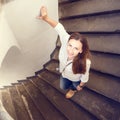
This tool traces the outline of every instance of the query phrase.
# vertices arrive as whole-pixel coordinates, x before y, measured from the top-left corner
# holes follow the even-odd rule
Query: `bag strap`
[[[65,71],[66,67],[70,65],[72,62],[71,62],[67,64],[62,71],[62,73]]]

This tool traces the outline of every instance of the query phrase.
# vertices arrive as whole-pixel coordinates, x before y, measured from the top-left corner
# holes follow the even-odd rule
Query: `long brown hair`
[[[89,59],[90,52],[89,49],[88,43],[86,37],[85,37],[82,35],[76,32],[77,33],[72,33],[69,38],[69,40],[72,39],[79,40],[82,44],[82,53],[78,53],[78,55],[73,59],[73,63],[72,68],[74,74],[80,73],[85,74],[86,70],[86,59],[88,58]]]

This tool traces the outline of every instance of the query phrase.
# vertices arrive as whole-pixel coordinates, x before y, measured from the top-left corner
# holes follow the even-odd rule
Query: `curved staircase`
[[[1,109],[3,106],[6,110],[0,111],[0,120],[12,120],[6,115],[8,114],[15,120],[120,120],[120,67],[119,69],[120,61],[120,49],[118,45],[116,45],[120,43],[119,37],[120,39],[120,32],[115,28],[120,28],[118,25],[119,21],[113,25],[109,24],[108,25],[104,24],[104,20],[108,21],[113,18],[116,22],[119,18],[120,10],[117,6],[120,6],[119,0],[116,0],[115,7],[112,6],[114,2],[113,0],[108,0],[98,1],[100,4],[96,4],[95,0],[87,1],[89,0],[60,0],[59,5],[61,10],[64,10],[64,14],[60,19],[61,21],[67,29],[68,32],[78,31],[88,36],[89,38],[90,49],[92,54],[92,66],[90,72],[90,79],[82,91],[77,93],[69,100],[65,98],[66,91],[62,91],[59,87],[59,80],[60,74],[57,69],[59,64],[58,57],[59,50],[60,46],[59,36],[58,38],[55,49],[51,55],[51,60],[44,65],[43,69],[35,73],[35,76],[30,76],[24,80],[20,80],[16,83],[12,84],[12,86],[7,86],[0,89]],[[77,10],[79,13],[79,5],[84,5],[81,7],[86,8],[84,3],[86,3],[90,10],[85,9],[80,13],[78,15]],[[69,12],[66,17],[65,13],[68,10],[70,10],[68,6],[70,6],[71,10],[76,7],[76,12]],[[90,29],[86,29],[86,20],[90,24],[92,24]],[[99,7],[95,7],[93,10],[93,5],[97,5],[100,6],[101,4],[104,6],[103,8]],[[109,7],[105,8],[103,3],[107,1]],[[74,29],[74,24],[70,24],[72,22],[78,25],[78,27]],[[2,117],[1,111],[5,114],[4,119]],[[104,43],[106,43],[110,47],[105,47]],[[94,26],[91,20],[97,21],[95,22]],[[116,46],[111,46],[112,41]],[[79,25],[79,21],[84,24]],[[99,19],[101,21],[98,25]],[[105,25],[99,28],[103,24]],[[109,44],[108,40],[111,41]],[[96,23],[98,26],[96,28]],[[111,1],[112,3],[108,2]]]

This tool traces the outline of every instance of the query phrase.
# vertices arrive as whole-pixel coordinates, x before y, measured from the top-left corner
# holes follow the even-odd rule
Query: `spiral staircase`
[[[81,92],[77,92],[71,99],[66,99],[65,96],[66,91],[61,90],[59,87],[59,80],[60,74],[57,68],[59,67],[58,55],[60,47],[60,43],[59,36],[56,43],[56,47],[51,55],[51,59],[44,65],[42,70],[35,72],[35,76],[30,76],[23,80],[19,80],[18,83],[14,83],[10,86],[6,86],[0,89],[0,93],[1,105],[4,110],[0,114],[4,114],[2,120],[10,120],[9,117],[6,117],[8,113],[14,120],[120,120],[120,67],[120,50],[119,46],[120,42],[120,28],[119,24],[120,16],[120,0],[104,0],[100,1],[92,0],[91,1],[85,0],[59,0],[59,6],[60,21],[65,27],[69,33],[76,31],[84,34],[89,37],[89,41],[92,58],[92,64],[90,72],[90,79],[89,81]],[[85,9],[87,5],[89,9]],[[82,11],[81,13],[78,11]]]

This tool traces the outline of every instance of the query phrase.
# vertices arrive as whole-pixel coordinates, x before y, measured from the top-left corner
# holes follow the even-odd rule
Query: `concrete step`
[[[51,55],[51,59],[56,60],[58,60],[58,56],[60,47],[56,47],[52,53]]]
[[[10,88],[9,86],[9,90],[12,100],[12,102],[14,106],[18,120],[31,120],[31,119],[27,110],[23,101],[23,100],[17,90],[15,86],[11,86]]]
[[[60,37],[58,36],[56,43],[56,47],[60,47],[61,46]]]
[[[70,0],[66,0],[66,3],[65,2],[65,0],[64,3],[66,4],[62,4],[59,4],[59,17],[61,18],[73,16],[87,15],[92,14],[105,13],[109,11],[110,12],[111,10],[111,12],[120,10],[120,1],[118,0],[104,0],[100,1],[92,0],[88,1],[90,0],[82,0],[76,1],[74,0],[74,2],[68,2],[67,1],[69,1]],[[62,3],[63,1],[60,2]]]
[[[44,69],[45,68],[57,74],[60,74],[58,69],[59,67],[59,61],[57,60],[52,60],[50,61],[44,65]]]
[[[31,98],[34,102],[34,103],[37,107],[43,116],[44,116],[45,120],[51,120],[49,119],[54,120],[65,120],[67,119],[63,116],[64,115],[60,113],[60,110],[59,112],[46,97],[41,93],[40,89],[37,88],[32,82],[28,81],[22,83],[24,86],[26,90],[29,94],[31,97]]]
[[[17,86],[16,84],[16,87],[19,93],[23,99],[24,103],[29,114],[32,120],[45,120],[43,116],[40,112],[36,105],[34,103],[30,96],[27,92],[22,84],[18,84]]]
[[[92,60],[91,68],[98,71],[112,75],[118,77],[120,77],[120,68],[117,66],[120,66],[120,55],[110,54],[103,53],[99,52],[90,52],[92,53],[91,62]]]
[[[119,88],[120,84],[120,79],[116,77],[105,74],[95,71],[91,70],[90,73],[90,79],[86,85],[87,85],[87,87],[107,97],[116,101],[120,103],[120,86]]]
[[[112,76],[107,74],[101,73],[98,71],[96,71],[90,70],[90,78],[87,84],[87,87],[90,88],[90,89],[95,91],[98,92],[98,93],[103,95],[118,102],[120,102],[120,87],[119,89],[120,82],[118,77]],[[45,68],[49,71],[54,72],[52,73],[56,73],[59,75],[61,74],[58,72],[56,72],[56,68],[58,67],[58,63],[56,62],[55,64],[52,60]],[[49,77],[51,75],[48,75],[48,79]],[[50,64],[51,62],[52,64],[52,65]],[[52,66],[52,70],[51,68]]]
[[[120,42],[120,34],[85,34],[85,35],[87,38],[90,50],[93,51],[95,51],[107,53],[120,54],[120,48],[119,50],[120,46],[119,48]]]
[[[81,32],[116,32],[120,30],[119,22],[120,20],[120,13],[116,13],[114,14],[101,15],[97,16],[92,16],[81,18],[76,18],[70,19],[60,20],[60,21],[66,29],[68,32],[72,32],[76,31]]]
[[[66,117],[67,118],[70,120],[80,120],[82,115],[82,119],[87,120],[93,120],[93,119],[95,120],[95,117],[91,115],[86,111],[72,102],[65,98],[66,97],[62,94],[60,92],[45,81],[44,80],[37,77],[35,78],[33,78],[32,81],[36,86],[37,87],[38,87],[43,94],[47,96],[47,97],[52,103],[53,104],[54,104],[57,109],[63,113]],[[71,109],[72,107],[72,111]]]
[[[82,107],[87,110],[87,111],[95,116],[97,117],[95,118],[107,120],[109,119],[114,120],[114,119],[119,120],[120,118],[120,104],[119,104],[116,102],[110,99],[109,99],[106,97],[87,88],[85,88],[80,92],[79,92],[73,96],[72,101],[74,101],[74,102]],[[59,85],[59,79],[54,78],[53,80],[53,75],[51,80],[50,76],[47,80],[46,76],[46,75],[47,75],[48,75],[48,71],[45,71],[38,74],[39,76],[40,77],[53,86],[61,92],[64,93],[60,90]],[[45,72],[47,73],[46,74],[45,76]]]
[[[8,88],[2,88],[4,89],[0,89],[1,99],[2,104],[4,108],[7,112],[14,120],[18,120],[16,113],[15,108],[12,102],[12,99],[9,92]]]

